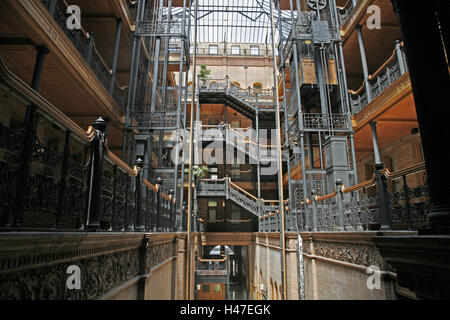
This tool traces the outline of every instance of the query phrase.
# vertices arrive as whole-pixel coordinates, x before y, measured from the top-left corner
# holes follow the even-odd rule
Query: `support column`
[[[420,129],[422,146],[424,153],[428,182],[428,187],[431,205],[428,221],[430,232],[440,234],[450,234],[450,199],[447,186],[450,180],[450,170],[448,170],[448,160],[450,156],[450,149],[444,145],[450,140],[450,134],[446,106],[450,106],[450,97],[448,93],[450,86],[450,80],[446,55],[444,41],[448,41],[449,30],[448,25],[448,12],[445,5],[448,1],[429,1],[426,5],[415,1],[393,0],[394,8],[398,15],[405,46],[409,72],[416,108],[417,117]],[[444,143],[440,147],[436,147],[437,140]],[[419,37],[418,34],[426,34],[426,37]]]
[[[27,180],[30,174],[31,161],[38,120],[37,106],[30,104],[27,108],[24,125],[25,130],[21,158],[21,163],[18,176],[16,190],[16,211],[12,222],[14,226],[21,227],[23,223],[24,205],[26,193],[25,188],[27,184]],[[45,46],[36,46],[37,53],[31,85],[32,89],[39,93],[40,88],[45,59],[49,51]]]
[[[281,300],[286,300],[287,284],[286,279],[285,234],[285,212],[284,201],[283,178],[283,169],[281,143],[281,132],[280,109],[277,85],[278,74],[277,63],[275,48],[275,33],[273,5],[272,0],[270,3],[270,16],[271,30],[273,74],[275,107],[275,122],[277,135],[276,139],[278,170],[278,189],[279,205],[281,224],[280,231],[281,277],[281,281],[282,289]]]
[[[375,163],[375,167],[377,190],[377,196],[380,213],[380,218],[381,230],[391,230],[391,217],[389,199],[389,195],[386,183],[386,178],[382,172],[384,166],[381,160],[378,143],[378,139],[376,127],[376,122],[372,121],[371,120],[370,124],[372,128],[372,138],[374,151]]]
[[[91,66],[92,57],[94,48],[95,37],[94,33],[90,32],[89,33],[89,38],[88,49],[87,54],[86,61],[89,66]]]
[[[122,19],[118,18],[120,19],[117,19],[116,32],[116,36],[113,55],[112,69],[112,73],[110,85],[109,92],[112,96],[114,90],[114,86],[116,75],[117,67],[117,63],[120,46],[120,42],[122,25]]]
[[[128,127],[129,125],[131,114],[130,116],[130,111],[132,103],[133,91],[132,89],[135,83],[134,79],[136,79],[134,75],[136,66],[138,62],[140,53],[141,38],[137,35],[138,33],[138,28],[135,28],[133,39],[132,56],[131,66],[130,71],[130,77],[129,81],[127,101],[126,110],[126,115],[123,132],[123,136],[122,155],[121,160],[128,163],[127,156],[127,147],[129,143],[129,137],[131,134]],[[138,1],[137,16],[137,20],[139,19],[142,8],[142,1]]]
[[[261,181],[260,177],[261,173],[260,163],[260,151],[259,132],[259,107],[260,106],[256,105],[255,115],[256,123],[256,133],[257,153],[257,197],[261,199]]]
[[[371,92],[369,81],[369,75],[366,56],[364,44],[362,34],[362,25],[357,25],[356,28],[358,36],[358,41],[360,50],[362,67],[363,69],[364,79],[366,91],[367,99],[368,104],[372,101],[372,97]]]
[[[291,173],[290,160],[290,156],[289,149],[290,151],[289,138],[289,118],[287,104],[287,93],[286,89],[285,68],[285,59],[284,54],[282,49],[278,52],[280,56],[281,72],[283,87],[283,105],[284,115],[285,131],[284,129],[285,141],[284,145],[285,147],[285,152],[287,163],[288,187],[288,191],[289,199],[288,206],[289,208],[287,216],[288,216],[288,231],[294,231],[295,229],[294,219],[293,200],[294,194],[292,188]],[[283,29],[281,19],[279,19],[279,26],[280,34],[282,34]],[[281,9],[278,5],[278,14],[281,18]]]
[[[399,66],[400,74],[402,75],[406,72],[406,68],[402,50],[401,47],[401,40],[397,40],[395,44],[395,49],[398,62]]]

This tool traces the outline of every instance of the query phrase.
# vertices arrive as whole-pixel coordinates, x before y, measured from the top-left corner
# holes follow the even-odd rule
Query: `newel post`
[[[103,179],[104,159],[106,150],[105,145],[107,123],[100,117],[94,121],[92,125],[96,132],[94,138],[91,143],[91,155],[88,182],[88,202],[86,218],[86,229],[94,231],[100,229],[99,217],[101,205],[101,191]]]
[[[143,232],[145,229],[143,222],[142,199],[142,194],[143,176],[142,172],[143,166],[143,160],[139,158],[135,161],[135,163],[137,167],[137,173],[135,179],[135,203],[136,201],[135,208],[136,212],[135,227],[135,231],[139,232]]]

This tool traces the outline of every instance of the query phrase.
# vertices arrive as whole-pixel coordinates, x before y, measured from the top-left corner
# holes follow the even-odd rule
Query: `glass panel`
[[[250,54],[253,55],[258,55],[259,53],[259,47],[255,46],[251,46],[250,50]]]
[[[208,207],[217,207],[217,200],[208,200]]]
[[[209,219],[210,221],[214,221],[216,220],[217,212],[215,209],[209,209]]]
[[[232,54],[235,55],[239,55],[240,53],[240,47],[238,46],[232,46]]]
[[[209,48],[209,54],[218,54],[218,46],[216,45],[210,45]]]

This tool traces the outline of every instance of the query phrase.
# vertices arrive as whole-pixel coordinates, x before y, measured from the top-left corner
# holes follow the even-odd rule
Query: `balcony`
[[[406,59],[402,44],[399,49],[394,51],[392,55],[371,75],[369,75],[368,86],[370,89],[370,95],[371,101],[379,96],[407,71],[407,66]],[[349,94],[352,114],[357,114],[362,110],[368,106],[369,101],[366,89],[366,84],[364,80],[361,86],[357,91],[349,90]]]
[[[51,13],[55,21],[71,42],[76,48],[90,68],[108,92],[111,85],[112,77],[112,70],[107,64],[96,46],[95,35],[92,33],[86,32],[83,28],[79,30],[69,30],[66,25],[67,20],[66,11],[66,5],[60,1],[57,1],[54,12]],[[122,111],[126,111],[126,92],[122,89],[120,87],[116,80],[113,86],[113,90],[111,95]],[[50,6],[51,0],[41,0],[45,7],[49,10]]]

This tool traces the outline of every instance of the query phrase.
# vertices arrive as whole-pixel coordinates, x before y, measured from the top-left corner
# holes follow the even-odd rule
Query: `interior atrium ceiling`
[[[271,43],[270,6],[270,0],[198,0],[197,37],[197,42],[215,42],[238,43]],[[289,35],[291,22],[291,10],[281,10],[282,34],[284,39]],[[280,34],[278,22],[280,18],[277,6],[274,6],[274,15],[276,31],[275,38],[276,43],[278,43]],[[182,15],[182,8],[172,8],[172,18]],[[193,1],[191,12],[191,23],[193,29],[194,21],[194,17],[195,1]],[[193,42],[193,31],[190,35]],[[297,12],[292,12],[294,18]]]

